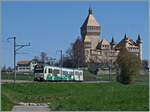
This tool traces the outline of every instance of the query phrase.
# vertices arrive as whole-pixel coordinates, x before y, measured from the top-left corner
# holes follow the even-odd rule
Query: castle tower
[[[128,48],[128,39],[126,35],[126,33],[124,37],[125,44],[125,48],[129,49]]]
[[[92,9],[90,8],[89,7],[88,14],[88,15],[86,19],[80,29],[81,33],[82,40],[84,48],[84,51],[85,63],[88,62],[89,62],[91,54],[90,53],[91,49],[96,49],[96,47],[100,41],[99,37],[100,33],[100,27],[99,23],[98,23],[93,15]]]
[[[143,42],[139,34],[138,33],[138,37],[136,42],[139,47],[139,52],[141,62],[142,60],[142,44]]]
[[[93,9],[89,8],[88,15],[85,21],[81,27],[81,33],[82,39],[85,45],[87,41],[89,43],[91,43],[91,47],[93,49],[95,49],[97,44],[98,44],[99,40],[100,31],[100,27],[99,23],[98,23],[93,15],[92,10]],[[88,46],[89,48],[90,46],[90,45]]]

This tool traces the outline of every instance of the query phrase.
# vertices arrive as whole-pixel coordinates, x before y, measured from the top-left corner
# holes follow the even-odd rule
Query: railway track
[[[34,81],[22,80],[16,80],[15,83],[34,83]],[[1,80],[1,84],[10,83],[14,83],[14,80]]]
[[[16,80],[15,83],[109,83],[112,81],[89,81],[75,82],[51,82],[47,81],[41,82],[34,81],[22,80]],[[12,83],[14,83],[14,80],[1,80],[1,84]]]

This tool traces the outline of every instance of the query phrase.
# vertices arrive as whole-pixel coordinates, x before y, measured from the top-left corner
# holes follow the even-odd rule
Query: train
[[[83,81],[83,70],[74,68],[72,69],[68,68],[60,67],[45,65],[35,65],[34,70],[34,81]]]

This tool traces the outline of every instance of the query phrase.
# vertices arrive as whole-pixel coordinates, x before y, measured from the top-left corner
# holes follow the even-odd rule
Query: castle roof
[[[101,49],[102,45],[110,45],[109,41],[105,39],[101,40],[98,44],[96,48],[99,49]]]
[[[138,34],[138,38],[136,42],[138,43],[138,44],[143,42],[140,36],[140,34]]]
[[[137,43],[133,41],[129,36],[128,38],[125,34],[125,38],[124,38],[116,45],[115,49],[119,49],[123,46],[124,46],[126,42],[128,46],[130,48],[138,48]]]
[[[100,26],[98,22],[96,20],[92,13],[92,9],[90,7],[89,12],[89,13],[85,21],[82,26],[82,27],[89,26],[98,26],[99,27]]]
[[[104,38],[101,42],[102,45],[109,45],[109,41],[105,39]]]
[[[135,43],[130,37],[125,37],[127,38],[123,38],[119,43],[120,44],[122,44],[126,42],[127,40],[127,44],[128,43],[132,45],[136,45],[136,41]]]

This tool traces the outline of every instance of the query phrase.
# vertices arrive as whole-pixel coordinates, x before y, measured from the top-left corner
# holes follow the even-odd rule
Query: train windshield
[[[36,65],[34,69],[34,73],[43,73],[44,69],[45,68],[41,65]]]

